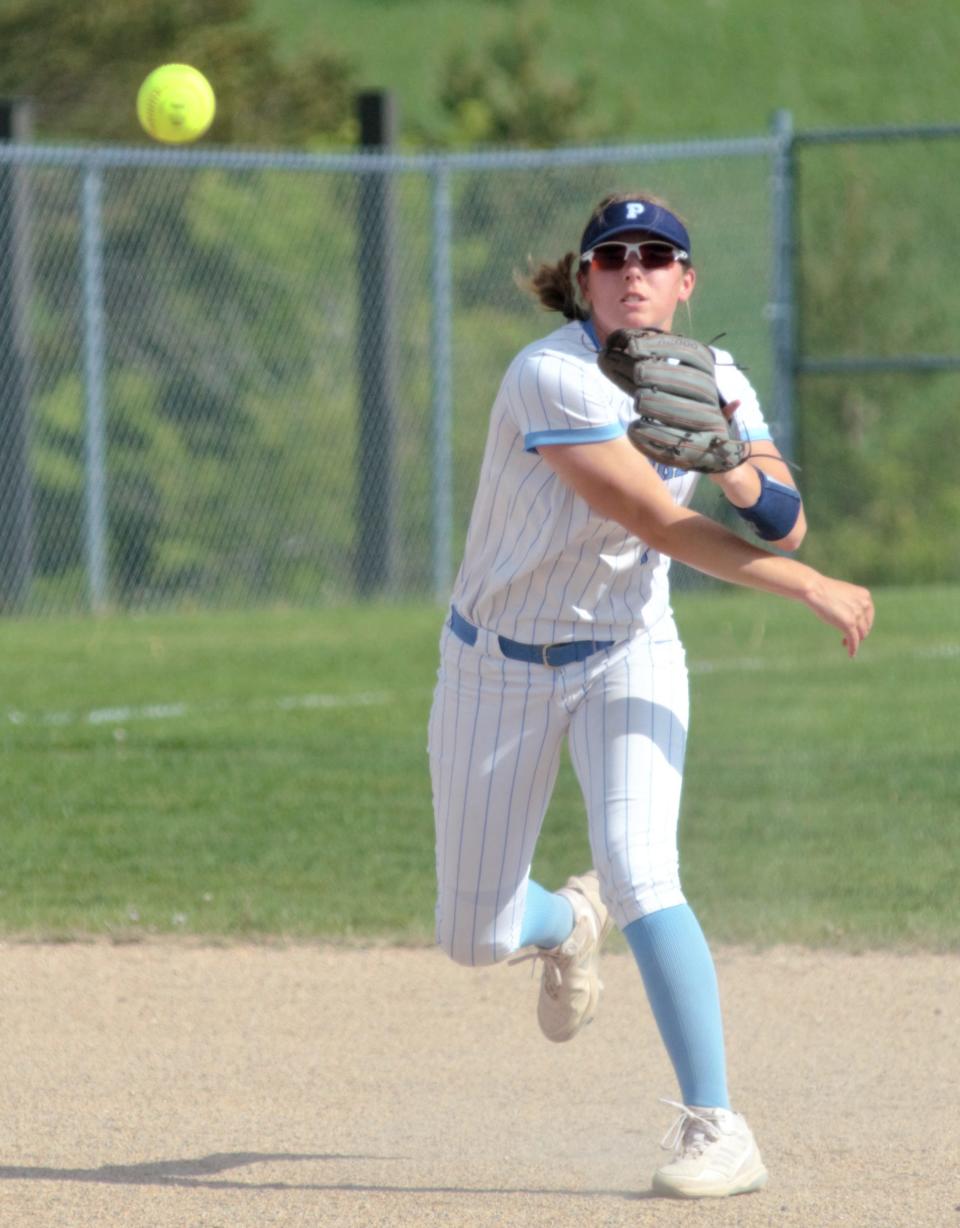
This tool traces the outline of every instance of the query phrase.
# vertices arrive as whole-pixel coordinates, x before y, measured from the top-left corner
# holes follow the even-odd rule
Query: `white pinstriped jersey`
[[[461,614],[476,625],[526,643],[547,643],[574,638],[622,640],[637,630],[652,627],[669,609],[668,560],[615,522],[597,514],[556,475],[537,453],[538,445],[605,441],[622,435],[634,415],[633,402],[598,370],[596,343],[590,325],[574,320],[521,350],[509,366],[494,403],[482,467],[463,558],[451,600]],[[741,438],[771,438],[754,389],[727,352],[715,349],[718,387],[725,401],[742,401],[732,421]],[[699,474],[656,466],[676,502],[689,504]]]

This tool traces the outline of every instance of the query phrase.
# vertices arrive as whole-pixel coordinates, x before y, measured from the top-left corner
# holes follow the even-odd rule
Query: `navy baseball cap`
[[[689,259],[691,251],[689,234],[681,221],[671,212],[662,206],[643,200],[626,200],[607,205],[602,214],[592,219],[583,233],[580,248],[582,254],[624,232],[641,230],[666,241],[683,250]]]

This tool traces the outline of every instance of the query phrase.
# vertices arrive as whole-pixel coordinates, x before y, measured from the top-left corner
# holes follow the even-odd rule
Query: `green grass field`
[[[0,930],[11,936],[62,938],[104,934],[125,942],[150,933],[430,941],[432,927],[433,849],[425,732],[442,613],[433,607],[368,607],[341,610],[182,614],[100,621],[0,623],[0,701],[4,863],[0,886]],[[960,783],[955,722],[960,664],[960,618],[956,588],[880,591],[876,631],[856,661],[849,663],[834,634],[796,606],[747,592],[681,594],[675,602],[691,665],[694,706],[682,831],[686,889],[713,939],[727,941],[960,947],[956,806]],[[534,871],[550,887],[588,860],[581,804],[568,764],[564,766]]]

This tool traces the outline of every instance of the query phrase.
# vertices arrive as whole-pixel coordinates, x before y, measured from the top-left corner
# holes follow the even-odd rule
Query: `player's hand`
[[[741,400],[736,400],[727,402],[721,406],[722,413],[729,422],[741,404]]]
[[[753,506],[759,498],[761,491],[761,481],[756,467],[747,462],[727,471],[708,475],[713,482],[722,490],[725,497],[734,507],[745,508]],[[722,412],[729,422],[742,402],[736,399],[721,406]],[[752,443],[748,443],[748,461],[753,449]]]
[[[828,625],[835,627],[843,632],[843,642],[850,658],[854,657],[860,645],[870,632],[874,618],[874,607],[871,594],[866,588],[827,577],[821,576],[806,597],[806,603],[815,615]]]
[[[708,475],[711,481],[721,488],[728,500],[736,506],[743,507],[751,506],[758,499],[760,491],[759,477],[753,467],[746,463],[728,471]],[[721,405],[722,413],[729,423],[741,403],[739,399]]]

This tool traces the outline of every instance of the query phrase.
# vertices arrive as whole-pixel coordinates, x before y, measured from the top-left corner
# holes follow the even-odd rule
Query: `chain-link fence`
[[[954,257],[960,209],[960,126],[798,132],[791,146],[795,208],[795,330],[789,364],[794,392],[791,415],[796,423],[794,454],[803,467],[799,476],[811,524],[803,557],[816,566],[872,584],[960,583],[960,493],[953,461],[954,444],[960,433],[960,347],[957,340],[958,290]]]
[[[0,608],[18,614],[199,604],[318,603],[368,596],[442,598],[452,579],[476,481],[490,403],[511,354],[554,324],[514,284],[529,260],[554,259],[574,247],[589,210],[606,191],[644,187],[670,199],[690,221],[701,278],[687,330],[707,340],[721,332],[757,387],[782,440],[792,438],[793,315],[791,134],[777,131],[756,139],[605,149],[420,156],[369,154],[327,156],[15,146],[0,150]]]

